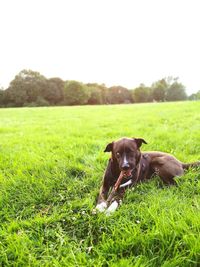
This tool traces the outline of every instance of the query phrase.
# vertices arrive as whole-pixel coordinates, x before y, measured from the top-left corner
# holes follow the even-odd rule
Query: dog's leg
[[[106,211],[105,211],[107,216],[108,215],[109,215],[115,212],[119,205],[121,205],[122,201],[123,198],[126,190],[125,188],[119,188],[116,192],[114,188],[113,188],[107,200],[108,205],[109,205]]]
[[[177,185],[176,180],[175,182],[174,177],[177,177],[183,175],[184,171],[182,166],[179,162],[174,159],[175,160],[168,161],[161,165],[156,165],[154,168],[156,174],[161,178],[164,183],[164,184],[169,185]]]
[[[106,200],[109,189],[109,187],[107,183],[105,183],[105,179],[100,189],[99,195],[96,207],[96,210],[100,211],[98,212],[103,212],[107,207],[108,205]]]
[[[103,212],[108,206],[108,200],[107,202],[108,193],[111,187],[113,187],[116,181],[116,179],[112,171],[112,165],[113,163],[111,159],[110,159],[107,166],[106,170],[104,174],[102,182],[102,186],[101,186],[97,202],[96,210]]]
[[[174,177],[172,177],[160,176],[160,177],[165,185],[168,186],[173,185],[177,185],[177,183],[174,179]]]
[[[108,207],[107,198],[110,187],[113,186],[114,182],[114,178],[111,171],[111,161],[109,161],[109,163],[105,172],[99,194],[97,202],[96,210],[102,212]]]

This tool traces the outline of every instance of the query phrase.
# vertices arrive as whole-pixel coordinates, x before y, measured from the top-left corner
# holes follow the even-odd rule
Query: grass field
[[[0,266],[118,266],[122,267],[129,266],[163,266],[167,267],[184,266],[200,266],[200,170],[191,170],[182,177],[176,179],[179,187],[164,187],[158,178],[139,185],[133,190],[128,191],[125,197],[123,205],[112,216],[107,217],[103,214],[92,215],[92,211],[109,154],[103,153],[106,144],[122,136],[135,137],[143,137],[149,145],[143,145],[142,150],[159,150],[171,153],[184,162],[200,160],[200,102],[181,102],[177,103],[147,104],[103,106],[61,107],[36,108],[0,109]]]

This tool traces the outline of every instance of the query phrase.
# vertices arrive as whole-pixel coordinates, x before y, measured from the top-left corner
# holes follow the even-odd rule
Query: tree
[[[200,89],[196,94],[196,99],[199,100],[200,100]]]
[[[108,104],[109,102],[108,97],[108,93],[109,89],[103,84],[92,83],[88,83],[87,86],[90,90],[90,97],[88,101],[88,104]]]
[[[106,84],[100,84],[102,85],[98,85],[98,87],[101,92],[101,96],[102,104],[108,104],[108,91],[109,89],[104,85]]]
[[[101,104],[105,103],[103,101],[103,96],[101,86],[96,83],[89,83],[85,85],[89,88],[90,92],[90,98],[88,100],[88,104]]]
[[[71,105],[80,105],[85,104],[88,102],[91,93],[88,87],[82,83],[75,81],[68,81],[65,83],[64,92],[64,104]]]
[[[4,90],[0,88],[0,106],[3,106],[4,104]]]
[[[165,80],[164,78],[152,84],[152,96],[154,100],[159,101],[165,101],[166,92],[168,88],[168,85],[166,79]]]
[[[187,99],[187,95],[186,94],[184,85],[175,80],[169,87],[166,92],[166,100],[169,101],[176,101],[185,100]]]
[[[132,101],[131,95],[130,91],[126,88],[121,86],[113,86],[109,88],[107,92],[108,92],[107,97],[109,103],[112,104],[129,103],[133,102]]]
[[[200,89],[197,93],[192,94],[187,98],[190,100],[200,100]]]
[[[144,85],[145,84],[140,84],[140,86],[136,88],[132,91],[133,102],[141,103],[144,102],[151,102],[153,100],[152,96],[152,92],[151,88]]]
[[[44,88],[42,95],[46,101],[47,100],[51,105],[55,105],[62,102],[64,99],[64,81],[59,78],[51,78],[47,80],[46,85]]]
[[[23,104],[28,102],[28,96],[26,90],[23,89],[25,88],[20,88],[20,86],[12,86],[14,87],[9,87],[9,88],[5,90],[5,94],[4,99],[6,105],[11,106],[15,106],[19,107],[25,105]],[[19,87],[18,88],[18,89],[15,88]]]
[[[31,70],[22,70],[19,74],[15,76],[15,80],[11,81],[9,88],[5,91],[7,91],[7,101],[12,103],[16,106],[23,106],[25,102],[26,103],[31,103],[36,101],[38,97],[39,96],[43,97],[43,93],[46,86],[46,78],[39,73]]]
[[[185,88],[184,85],[177,81],[180,78],[176,77],[169,76],[169,77],[164,78],[152,84],[152,93],[153,99],[155,99],[157,101],[171,101],[186,100],[187,98],[187,96],[185,92]]]

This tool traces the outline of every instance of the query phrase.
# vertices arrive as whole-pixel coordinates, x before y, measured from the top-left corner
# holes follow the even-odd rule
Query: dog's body
[[[185,169],[192,167],[199,166],[200,162],[197,162],[189,164],[182,163],[173,156],[169,154],[161,152],[140,152],[140,146],[147,141],[141,138],[123,138],[119,140],[108,144],[104,152],[111,152],[112,154],[105,172],[97,203],[97,210],[104,211],[108,206],[108,213],[114,211],[117,207],[122,198],[127,187],[137,184],[139,182],[150,179],[154,174],[158,175],[162,179],[165,184],[170,185],[176,184],[174,177],[183,175]],[[116,190],[114,189],[119,176],[121,172],[128,173],[128,177],[124,177],[120,185]],[[111,188],[113,188],[109,196],[108,195]]]

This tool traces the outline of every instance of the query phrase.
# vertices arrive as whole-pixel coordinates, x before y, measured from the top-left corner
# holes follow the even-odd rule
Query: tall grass
[[[114,215],[107,217],[103,214],[94,215],[92,211],[109,155],[102,152],[107,143],[123,136],[143,137],[149,144],[142,147],[143,150],[159,150],[171,153],[184,162],[200,160],[200,102],[181,102],[175,103],[100,106],[0,109],[0,262],[2,266],[139,266],[200,266],[200,177],[199,170],[190,170],[183,177],[177,178],[178,187],[164,187],[158,177],[147,183],[140,184],[135,188],[127,192],[123,204]]]

